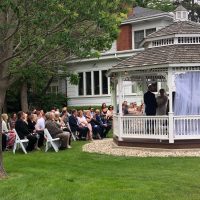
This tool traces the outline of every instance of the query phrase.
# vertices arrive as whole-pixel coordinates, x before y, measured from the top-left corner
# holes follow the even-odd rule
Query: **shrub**
[[[50,111],[53,107],[61,109],[63,107],[67,105],[68,98],[65,95],[61,94],[55,94],[49,93],[49,94],[34,96],[30,96],[29,99],[29,105],[30,109],[36,108],[41,109],[43,109],[45,111]]]

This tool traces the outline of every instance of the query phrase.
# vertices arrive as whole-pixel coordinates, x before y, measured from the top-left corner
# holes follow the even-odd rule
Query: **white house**
[[[120,29],[121,31],[117,40],[113,43],[112,47],[109,51],[102,53],[99,59],[95,58],[78,60],[76,59],[69,62],[70,65],[69,70],[73,72],[78,73],[80,80],[78,85],[71,85],[68,81],[64,80],[60,80],[56,82],[51,85],[51,90],[55,92],[59,92],[66,93],[69,98],[70,99],[68,103],[70,106],[93,105],[100,105],[104,102],[107,104],[112,104],[111,100],[111,96],[110,77],[106,78],[106,73],[108,69],[115,65],[120,61],[134,55],[143,50],[140,46],[141,41],[149,34],[158,30],[168,25],[173,22],[173,15],[169,13],[157,10],[150,9],[139,7],[135,7],[132,12],[126,20],[121,23]],[[123,93],[124,94],[123,98],[129,102],[141,102],[142,94],[139,87],[134,83],[128,81],[124,81],[123,85],[125,85]]]

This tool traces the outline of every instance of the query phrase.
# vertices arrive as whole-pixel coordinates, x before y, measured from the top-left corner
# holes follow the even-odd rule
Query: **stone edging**
[[[111,155],[118,156],[124,156],[129,157],[127,156],[138,157],[200,157],[200,149],[155,149],[151,148],[135,147],[127,147],[117,146],[113,141],[113,139],[109,138],[110,139],[96,140],[90,143],[83,145],[82,149],[84,152],[95,153]]]

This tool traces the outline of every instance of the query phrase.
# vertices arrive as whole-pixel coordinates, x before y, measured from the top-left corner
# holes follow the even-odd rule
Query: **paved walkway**
[[[104,154],[118,156],[124,156],[143,157],[200,157],[200,149],[158,149],[135,147],[120,147],[116,145],[113,141],[113,139],[109,138],[110,139],[96,140],[90,143],[86,144],[82,147],[83,151],[86,152]]]

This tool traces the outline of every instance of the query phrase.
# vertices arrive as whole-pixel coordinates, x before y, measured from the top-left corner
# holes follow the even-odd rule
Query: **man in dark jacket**
[[[72,110],[71,116],[69,118],[69,123],[71,131],[74,132],[78,131],[79,133],[78,139],[80,139],[84,137],[85,138],[86,138],[87,132],[90,130],[86,127],[82,127],[82,126],[78,124],[77,114],[77,110]]]
[[[15,128],[18,135],[20,139],[24,139],[25,137],[29,140],[28,144],[26,148],[27,151],[32,151],[35,147],[37,140],[36,134],[32,133],[29,132],[27,123],[25,121],[25,113],[23,111],[19,111],[17,115],[18,117],[17,122],[16,120]]]
[[[156,100],[154,92],[153,94],[154,88],[152,84],[151,83],[148,87],[148,91],[144,94],[145,112],[147,116],[155,116],[156,114],[157,103]],[[151,133],[155,134],[154,133],[154,120],[147,120],[146,129],[148,134]]]
[[[156,115],[157,102],[156,101],[155,94],[153,92],[153,85],[149,85],[148,87],[148,91],[144,94],[145,112],[147,116],[152,116]]]
[[[101,128],[101,134],[100,134],[102,138],[105,138],[112,127],[110,124],[109,125],[106,119],[107,118],[101,118],[100,113],[101,112],[97,109],[95,112],[95,116],[96,120],[99,124]]]

